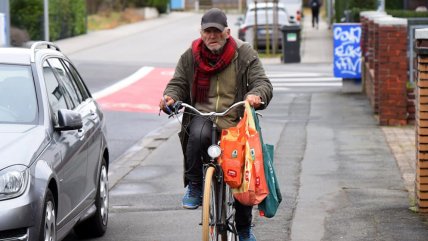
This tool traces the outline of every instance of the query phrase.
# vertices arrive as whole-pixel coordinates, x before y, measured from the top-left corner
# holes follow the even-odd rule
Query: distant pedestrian
[[[319,11],[321,4],[320,0],[310,0],[310,5],[312,12],[312,27],[315,28],[315,26],[318,30],[319,22]]]

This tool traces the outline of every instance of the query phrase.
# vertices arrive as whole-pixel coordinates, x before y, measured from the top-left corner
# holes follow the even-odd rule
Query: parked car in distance
[[[106,231],[108,220],[109,190],[108,185],[108,171],[109,159],[104,116],[72,62],[52,43],[43,41],[32,44],[31,48],[0,48],[0,155],[1,159],[0,164],[0,240],[27,240],[31,241],[46,240],[61,240],[73,229],[78,236],[87,237],[102,236]]]
[[[282,4],[277,4],[277,23],[275,29],[275,23],[274,6],[272,2],[266,3],[250,4],[246,12],[244,19],[239,23],[238,38],[251,44],[253,44],[254,36],[258,37],[257,38],[257,49],[265,49],[269,39],[270,48],[272,48],[274,41],[275,36],[279,48],[283,47],[282,46],[282,38],[281,27],[285,25],[289,25],[288,15],[286,10]],[[257,20],[257,34],[254,34],[255,26]]]
[[[280,0],[279,2],[282,4],[287,11],[289,15],[289,22],[292,24],[301,24],[301,19],[303,16],[303,7],[302,0]]]

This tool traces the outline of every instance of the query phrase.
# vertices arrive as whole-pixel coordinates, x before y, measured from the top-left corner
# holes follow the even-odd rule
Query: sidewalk
[[[407,125],[409,126],[381,127],[387,142],[396,160],[398,166],[401,172],[402,177],[404,184],[409,194],[410,201],[414,201],[415,195],[415,189],[416,159],[416,148],[415,133],[415,129],[414,125]]]
[[[319,28],[312,28],[312,18],[311,14],[310,9],[305,9],[304,14],[302,32],[301,55],[301,63],[314,63],[318,64],[323,63],[332,63],[333,57],[333,40],[332,31],[328,31],[328,23],[322,19],[320,15]]]
[[[415,192],[416,156],[415,129],[413,125],[409,125],[407,126],[380,126],[382,131],[400,170],[404,184],[409,193],[409,197],[412,201],[415,196]],[[305,9],[304,25],[302,35],[302,63],[331,63],[333,58],[332,41],[333,40],[332,31],[325,31],[328,27],[327,22],[320,18],[320,22],[319,29],[313,29],[311,23],[311,14],[309,9]]]

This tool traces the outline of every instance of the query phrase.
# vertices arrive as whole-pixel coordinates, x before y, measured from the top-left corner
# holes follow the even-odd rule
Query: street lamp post
[[[0,46],[10,46],[10,13],[9,0],[4,0],[6,1],[1,0],[3,1],[0,1],[0,13],[2,17],[1,21],[0,38]]]
[[[376,9],[380,12],[385,12],[385,0],[378,0],[378,4],[379,2],[378,7],[378,9]]]
[[[45,41],[49,41],[49,7],[48,0],[44,0],[44,37]]]

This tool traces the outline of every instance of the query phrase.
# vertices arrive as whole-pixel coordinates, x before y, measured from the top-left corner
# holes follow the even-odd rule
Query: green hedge
[[[428,12],[419,12],[408,10],[392,10],[388,9],[386,10],[387,14],[388,14],[394,17],[405,18],[421,18],[423,17],[427,18],[428,16]]]
[[[100,12],[109,11],[118,12],[122,11],[127,8],[134,8],[151,7],[155,7],[161,13],[165,13],[169,2],[169,0],[108,0],[110,1],[102,0],[86,0],[89,15],[96,14]]]
[[[147,2],[147,6],[150,7],[155,7],[159,12],[160,13],[166,13],[169,0],[148,0]]]
[[[71,1],[67,0],[50,0],[49,10],[50,32],[50,38],[52,41],[56,40],[70,37],[86,33],[86,9],[85,0],[75,0]]]
[[[86,33],[87,29],[86,18],[86,4],[85,0],[49,0],[49,21],[50,41],[66,38]],[[44,39],[44,16],[43,1],[39,0],[13,0],[10,5],[11,19],[11,25],[28,32],[31,40],[40,40]]]
[[[345,10],[351,11],[350,12],[350,19],[353,23],[357,17],[359,20],[359,11],[362,10],[372,10],[376,9],[377,5],[377,0],[336,0],[335,3],[335,18],[336,22],[341,22],[342,19],[345,18]]]
[[[376,9],[377,5],[377,0],[350,0],[349,7],[350,9],[354,8],[367,9]]]
[[[389,9],[391,10],[395,9],[399,10],[397,9],[402,9],[404,8],[403,1],[404,0],[385,0],[385,9]]]
[[[349,8],[349,1],[347,0],[336,0],[335,3],[334,7],[335,9],[335,22],[340,23],[342,18],[344,17],[344,11]]]
[[[25,29],[29,34],[31,39],[38,40],[43,39],[44,34],[43,31],[43,1],[31,0],[15,0],[10,2],[10,15],[11,25],[16,27],[20,29]]]
[[[428,12],[417,12],[409,10],[397,10],[385,9],[386,13],[394,17],[403,18],[428,18]],[[360,22],[360,12],[374,10],[372,9],[367,9],[353,8],[351,11],[351,22]]]

